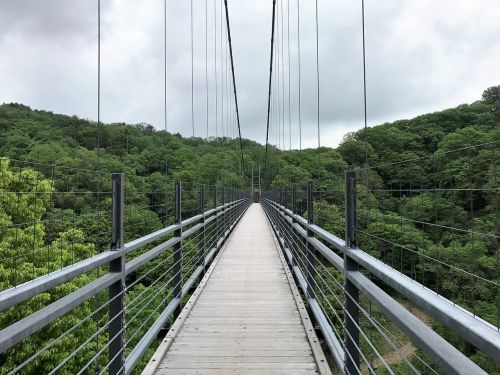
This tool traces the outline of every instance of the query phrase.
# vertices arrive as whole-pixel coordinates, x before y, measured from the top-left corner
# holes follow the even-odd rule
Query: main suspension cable
[[[242,170],[244,170],[244,163],[242,143],[241,131],[239,111],[237,96],[236,81],[235,82],[234,64],[232,44],[231,33],[230,29],[229,14],[227,0],[224,0],[226,19],[227,35],[229,46],[230,57],[231,65],[231,69],[233,85],[234,103],[235,103],[237,120],[238,132],[239,139],[240,151]]]
[[[273,58],[274,37],[275,19],[275,14],[276,0],[273,0],[272,26],[271,41],[270,65],[269,78],[268,98],[267,121],[266,138],[265,161],[265,171],[267,168],[268,149],[269,131],[270,109],[271,102],[272,82]]]

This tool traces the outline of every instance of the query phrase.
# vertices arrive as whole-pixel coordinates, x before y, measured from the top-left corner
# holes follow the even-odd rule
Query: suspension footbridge
[[[281,254],[261,206],[254,203],[249,208],[213,263],[174,325],[150,361],[143,374],[187,374],[201,373],[210,374],[255,373],[278,374],[330,374],[329,369],[314,329],[308,317],[292,276]]]
[[[148,169],[157,148],[140,155],[140,167],[117,170],[114,158],[100,160],[108,148],[130,163],[128,130],[106,135],[100,119],[101,8],[98,0],[98,116],[92,132],[83,132],[82,144],[95,135],[96,143],[91,157],[93,169],[80,165],[79,155],[70,165],[37,161],[36,154],[28,160],[0,157],[0,374],[175,374],[305,374],[473,374],[500,373],[500,190],[498,172],[499,139],[435,152],[432,137],[429,156],[414,154],[407,158],[372,164],[367,138],[355,144],[353,162],[322,161],[319,117],[318,6],[315,1],[318,154],[307,160],[311,173],[304,173],[289,162],[287,172],[280,172],[279,148],[285,149],[284,29],[290,39],[290,1],[286,7],[288,21],[284,17],[285,2],[273,0],[265,146],[251,158],[246,153],[241,133],[228,1],[214,2],[215,78],[219,51],[225,79],[220,97],[226,100],[218,121],[218,81],[215,85],[215,126],[225,130],[217,144],[235,148],[234,159],[220,168],[187,173],[192,155],[177,159],[180,141],[167,132],[166,20],[164,16],[165,48],[165,132],[160,134],[164,143],[160,163]],[[298,109],[299,143],[301,149],[300,7],[297,0]],[[367,134],[364,4],[361,0],[364,86],[364,130]],[[208,134],[208,7],[205,3],[206,123]],[[194,138],[193,4],[191,0],[191,115]],[[137,124],[141,141],[132,147],[145,149],[143,141],[155,131]],[[288,39],[288,124],[290,128],[290,43]],[[77,144],[78,133],[65,130],[63,138]],[[124,134],[126,153],[113,145]],[[226,57],[223,63],[223,29],[226,37]],[[11,154],[25,141],[19,137]],[[480,103],[486,113],[493,105]]]

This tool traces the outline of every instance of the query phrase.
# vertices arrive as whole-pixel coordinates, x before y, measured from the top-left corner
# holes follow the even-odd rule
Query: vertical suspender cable
[[[230,93],[231,97],[230,99],[231,109],[230,123],[231,121],[231,129],[232,139],[235,139],[236,130],[235,127],[235,120],[234,101],[234,96],[231,91]]]
[[[279,89],[280,85],[279,80],[279,24],[279,0],[277,0],[276,28],[276,44],[275,55],[276,53],[275,68],[276,73],[275,76],[275,87],[274,91],[276,96],[276,108],[275,108],[277,120],[276,133],[276,140],[277,148],[280,149],[280,135],[281,127],[280,104],[280,99],[279,95],[280,95]]]
[[[209,94],[208,71],[208,1],[205,1],[205,73],[206,95],[206,136],[208,140],[209,134]]]
[[[275,13],[276,0],[273,0],[273,4],[272,25],[271,46],[270,61],[269,84],[268,93],[268,98],[267,121],[266,139],[265,160],[265,170],[267,170],[268,147],[269,135],[270,112],[271,98],[272,88],[271,90],[272,82],[272,75],[273,57],[274,35]]]
[[[279,47],[280,49],[279,42],[279,0],[277,0],[276,17],[276,35],[275,52],[276,58],[274,63],[275,67],[275,72],[274,76],[275,78],[274,85],[275,101],[276,125],[276,131],[275,135],[276,139],[276,146],[278,150],[280,147],[280,138],[281,124],[280,101],[280,93],[279,86],[280,88],[279,75]]]
[[[217,0],[214,0],[214,75],[215,97],[215,137],[218,138],[218,90],[217,67]]]
[[[192,137],[196,136],[195,135],[195,131],[194,108],[194,44],[193,17],[193,0],[191,0],[190,3],[190,20],[191,36],[190,34],[191,40],[191,111],[192,133]]]
[[[222,136],[225,137],[224,118],[224,93],[225,89],[224,84],[224,66],[225,62],[223,58],[223,32],[222,11],[223,13],[222,4],[222,0],[220,0],[220,17],[221,21],[220,26],[220,58],[221,88],[221,128]]]
[[[229,137],[229,126],[228,122],[229,102],[229,95],[228,95],[230,87],[229,84],[229,70],[228,47],[227,32],[227,28],[226,30],[225,37],[223,41],[224,43],[224,55],[225,67],[224,71],[225,81],[224,88],[225,86],[225,100],[226,104],[225,108],[226,108],[225,112],[226,132],[226,136]]]
[[[273,121],[274,131],[274,135],[273,133],[276,149],[278,146],[278,130],[279,128],[277,106],[278,108],[277,85],[277,68],[278,48],[277,43],[278,39],[276,37],[275,49],[275,54],[276,58],[274,62],[274,66],[273,83],[273,105],[272,109],[273,111],[273,115],[274,123]],[[277,24],[276,26],[276,35],[277,37]],[[278,2],[277,5],[278,7]]]
[[[315,0],[315,12],[316,20],[315,18],[316,26],[316,65],[317,87],[317,125],[318,145],[318,149],[321,145],[320,130],[320,84],[319,61],[319,33],[318,10],[318,0]]]
[[[225,65],[226,67],[225,72],[226,102],[226,133],[228,138],[230,138],[230,131],[229,116],[230,106],[229,102],[230,98],[229,89],[230,91],[230,86],[228,76],[229,78],[228,69],[229,71],[228,54],[228,46],[227,35],[226,33],[225,48]]]
[[[276,56],[276,39],[275,42],[273,46],[273,54],[274,58],[273,62],[272,87],[271,96],[272,94],[271,105],[271,121],[272,121],[271,125],[272,129],[271,138],[271,145],[275,147],[276,147],[276,113],[275,109],[276,101],[276,95],[275,91],[276,81],[275,73],[276,69],[276,62],[275,64]],[[275,29],[275,33],[276,35],[276,31]],[[274,27],[276,27],[275,24]]]
[[[290,50],[290,0],[287,0],[287,36],[288,58],[288,114],[289,146],[289,150],[291,150],[291,142],[292,138],[291,127],[291,73]]]
[[[366,73],[366,52],[365,29],[365,7],[364,0],[361,0],[362,20],[362,47],[363,69],[363,98],[364,120],[364,131],[365,153],[364,179],[366,194],[370,194],[370,190],[368,174],[368,139],[367,116],[367,96]],[[370,199],[367,199],[366,218],[367,216],[367,228],[368,236],[371,236],[371,221],[370,212],[371,208]],[[370,318],[372,315],[372,306],[370,300],[369,305],[369,312]],[[370,338],[371,340],[371,333]]]
[[[367,131],[367,106],[366,71],[366,53],[365,30],[365,11],[364,0],[361,1],[362,9],[362,43],[363,65],[363,89],[364,111],[364,126],[365,148],[365,163],[368,164]]]
[[[101,137],[101,120],[100,116],[101,112],[101,2],[102,1],[98,0],[98,10],[98,22],[97,59],[97,141],[96,139],[97,145],[97,167],[99,175],[98,178],[98,194],[97,199],[99,205],[100,169],[100,159]]]
[[[164,26],[163,44],[164,52],[164,88],[163,86],[164,92],[163,91],[164,97],[164,115],[165,143],[165,190],[166,188],[165,206],[167,202],[167,193],[168,171],[168,139],[167,132],[168,134],[167,119],[167,0],[164,0],[164,12],[163,16]],[[167,220],[167,218],[164,219]]]
[[[281,140],[281,121],[280,98],[280,43],[279,20],[279,12],[278,10],[276,20],[277,18],[276,29],[277,36],[276,43],[276,75],[275,73],[276,81],[276,86],[275,90],[276,96],[276,104],[277,120],[278,118],[277,125],[277,133],[276,131],[277,139],[277,148],[279,149],[281,146],[280,142]],[[279,0],[277,0],[277,11],[279,8],[280,4]]]
[[[232,105],[232,121],[231,119],[232,125],[233,139],[236,139],[236,128],[235,115],[234,100],[234,96],[231,92],[232,97],[231,101]]]
[[[279,123],[277,107],[278,107],[278,96],[277,89],[278,85],[277,81],[278,77],[278,66],[277,62],[278,58],[278,13],[277,11],[276,18],[276,26],[275,24],[276,29],[275,33],[276,33],[275,51],[274,52],[276,57],[273,63],[274,64],[273,85],[273,108],[272,106],[274,122],[273,124],[274,128],[274,133],[275,147],[278,148],[278,137]],[[278,6],[278,0],[277,1],[277,8]]]
[[[297,31],[298,65],[298,114],[299,136],[299,150],[303,149],[302,148],[302,140],[301,119],[301,58],[300,53],[301,55],[300,42],[300,4],[299,0],[297,0]]]
[[[97,226],[100,232],[100,187],[101,183],[100,162],[101,133],[100,107],[101,101],[100,93],[101,83],[101,5],[100,0],[97,0],[97,71],[97,140],[96,138],[97,146],[97,151],[96,155],[97,161],[97,194],[96,198],[97,200],[96,204],[97,216]],[[98,252],[101,252],[100,240],[100,236],[97,236],[97,248]],[[96,336],[95,344],[96,348],[96,352],[99,352],[99,343],[98,336]],[[96,362],[96,370],[99,371],[98,362]],[[98,306],[94,306],[95,309]]]
[[[100,0],[98,0],[98,36],[97,67],[97,165],[99,168],[100,156],[100,140],[101,142],[100,135],[100,106],[101,102],[100,98],[101,74],[101,13],[100,15],[101,9],[101,4]]]
[[[231,118],[232,102],[231,104],[232,99],[231,86],[230,69],[229,52],[229,48],[227,48],[227,55],[226,53],[227,61],[227,79],[228,107],[228,115],[227,119],[228,127],[228,135],[230,138],[232,134],[231,125]]]
[[[97,78],[97,153],[96,157],[97,161],[97,171],[98,175],[97,184],[97,212],[98,210],[97,220],[98,228],[100,228],[100,199],[101,181],[100,160],[101,138],[101,2],[102,1],[98,0],[98,35]],[[100,236],[98,236],[97,245],[99,253],[101,250]]]
[[[228,80],[228,135],[230,139],[233,139],[233,125],[232,118],[233,102],[232,104],[233,96],[231,90],[231,85],[230,78]],[[228,59],[228,77],[230,77],[229,68],[229,56]]]
[[[282,88],[281,86],[282,92],[282,97],[281,101],[282,107],[282,148],[286,150],[285,143],[285,83],[284,60],[284,26],[283,7],[284,5],[282,0],[280,9],[281,15],[281,62]]]
[[[275,79],[273,74],[273,76],[271,86],[272,86],[271,99],[271,106],[270,110],[271,112],[270,116],[271,116],[270,122],[271,130],[270,143],[271,145],[275,145],[274,141],[275,127],[274,125],[276,116],[274,112],[274,104],[275,100],[274,87],[274,81]],[[274,46],[273,50],[276,48]]]
[[[229,55],[228,50],[230,49],[227,49],[227,73],[228,81],[227,79],[228,85],[228,103],[229,103],[231,102],[232,96],[231,90],[230,69]],[[228,118],[228,133],[230,130],[230,110],[232,109],[232,105],[230,103],[229,105]]]
[[[272,95],[271,112],[272,118],[272,122],[271,127],[272,125],[271,145],[275,146],[276,147],[277,146],[276,135],[276,117],[277,119],[276,110],[276,73],[275,75],[276,67],[276,58],[273,62],[273,70]],[[275,42],[274,49],[274,54],[276,57],[276,44]]]

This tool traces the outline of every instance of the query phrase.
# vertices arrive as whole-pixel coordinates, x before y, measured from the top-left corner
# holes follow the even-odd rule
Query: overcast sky
[[[478,100],[486,87],[500,84],[500,0],[366,0],[366,20],[368,123],[373,125]],[[97,115],[97,0],[0,0],[0,102],[20,102],[33,107],[95,120]],[[163,0],[102,0],[102,96],[101,119],[105,122],[149,123],[160,129],[164,128],[163,75]],[[363,127],[363,97],[360,0],[319,0],[320,122],[322,145],[337,146],[345,133]],[[243,137],[265,142],[272,0],[229,0],[236,79]],[[185,0],[167,0],[168,131],[192,135],[191,98],[190,2]],[[205,5],[208,4],[209,136],[215,135],[214,25],[217,30],[217,55],[220,68],[220,40],[221,0],[194,0],[194,82],[195,136],[206,136],[205,25]],[[302,146],[316,146],[316,53],[314,0],[300,0]],[[297,112],[298,84],[297,31],[297,0],[289,0],[290,11],[291,119],[293,149],[299,146]],[[287,42],[288,0],[278,0],[283,7],[285,48]],[[285,49],[285,100],[288,104],[288,53]],[[221,112],[221,70],[218,74],[218,119]],[[288,124],[285,144],[288,148]],[[216,134],[222,132],[220,122]],[[284,117],[288,120],[288,106]]]

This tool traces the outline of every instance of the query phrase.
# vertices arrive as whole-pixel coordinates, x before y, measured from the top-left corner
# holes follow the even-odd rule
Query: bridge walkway
[[[299,294],[282,256],[276,244],[265,214],[260,204],[253,203],[249,208],[224,247],[212,264],[204,278],[156,352],[143,373],[148,375],[235,374],[330,374],[328,366]]]

